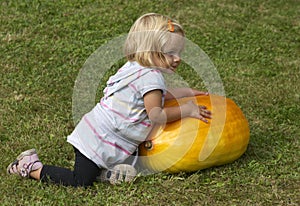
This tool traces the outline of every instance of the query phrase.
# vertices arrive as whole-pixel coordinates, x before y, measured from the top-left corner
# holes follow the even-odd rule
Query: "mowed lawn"
[[[1,146],[0,205],[223,205],[300,205],[299,160],[300,110],[300,0],[232,0],[142,1],[110,1],[106,0],[92,1],[71,1],[21,0],[11,1],[0,0],[0,140]],[[25,180],[6,174],[6,167],[21,151],[36,147],[40,158],[44,163],[72,168],[74,159],[72,147],[65,140],[74,127],[72,109],[72,98],[75,81],[85,62],[94,51],[116,37],[126,34],[135,20],[143,13],[154,12],[168,15],[178,20],[184,27],[188,39],[205,51],[214,64],[223,83],[226,96],[234,100],[243,111],[249,122],[251,133],[250,142],[246,153],[239,159],[231,164],[190,173],[169,174],[161,173],[140,177],[135,183],[116,186],[99,183],[89,189],[49,185],[30,180]],[[203,90],[207,90],[192,69],[183,63],[178,72],[190,86]],[[105,81],[99,80],[99,88],[103,88]]]

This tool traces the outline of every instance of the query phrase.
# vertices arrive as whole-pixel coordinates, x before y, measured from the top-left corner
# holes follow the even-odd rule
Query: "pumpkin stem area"
[[[151,150],[153,147],[153,145],[151,141],[146,141],[144,142],[144,146],[147,150]]]

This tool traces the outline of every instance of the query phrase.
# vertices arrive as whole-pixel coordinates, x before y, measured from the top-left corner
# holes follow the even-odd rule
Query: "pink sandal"
[[[29,177],[30,172],[40,169],[43,166],[39,159],[35,149],[32,149],[25,151],[20,154],[15,161],[10,164],[7,168],[7,173],[10,174],[20,175],[22,177]]]

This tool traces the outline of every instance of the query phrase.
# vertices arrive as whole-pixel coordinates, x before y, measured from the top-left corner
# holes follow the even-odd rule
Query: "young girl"
[[[104,95],[100,102],[88,113],[83,117],[74,130],[68,137],[67,141],[73,145],[75,152],[75,163],[73,171],[55,166],[43,165],[34,149],[28,150],[20,154],[15,161],[8,166],[7,170],[8,174],[15,174],[25,177],[29,177],[37,180],[70,186],[89,186],[93,184],[101,172],[113,183],[124,176],[125,181],[131,181],[136,172],[132,166],[123,164],[126,159],[135,152],[139,144],[145,140],[154,124],[163,124],[187,117],[197,118],[205,122],[211,117],[211,113],[202,106],[198,106],[191,101],[183,105],[176,107],[163,108],[164,100],[199,95],[208,95],[206,93],[186,88],[173,89],[167,91],[162,73],[173,73],[181,62],[180,54],[184,46],[184,31],[178,23],[168,17],[153,13],[149,13],[138,18],[131,28],[125,43],[125,52],[128,62],[114,75],[110,77],[104,90]]]

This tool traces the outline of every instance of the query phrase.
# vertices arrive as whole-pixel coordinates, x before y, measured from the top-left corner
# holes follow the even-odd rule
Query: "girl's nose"
[[[174,62],[180,62],[181,60],[180,56],[178,55],[174,55],[174,60],[173,58]]]

